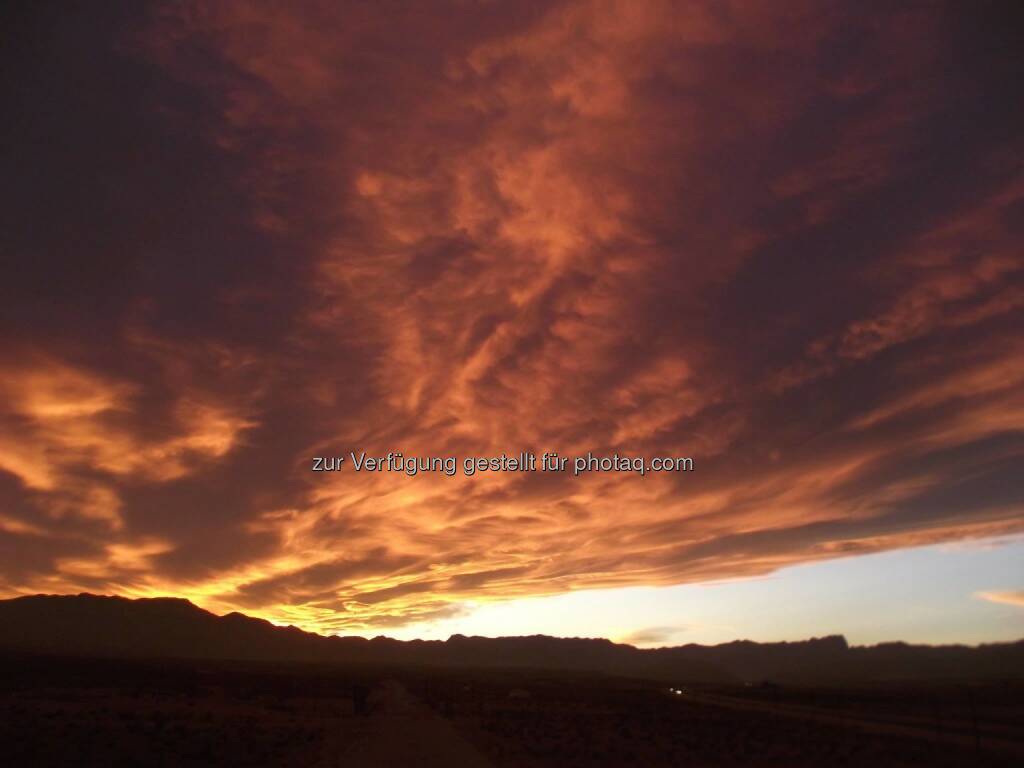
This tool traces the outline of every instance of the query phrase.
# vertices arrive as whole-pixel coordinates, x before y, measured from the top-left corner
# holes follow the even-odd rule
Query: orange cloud
[[[815,4],[594,2],[453,4],[446,12],[316,2],[265,9],[238,2],[165,8],[127,35],[136,60],[157,78],[153,102],[135,106],[164,130],[151,153],[171,189],[159,207],[173,227],[127,211],[117,244],[131,256],[106,268],[110,308],[72,345],[57,331],[38,337],[46,356],[11,355],[5,370],[0,535],[10,540],[9,591],[99,589],[136,594],[184,594],[213,609],[236,609],[322,631],[365,631],[459,614],[468,604],[577,589],[753,577],[796,562],[1019,531],[1024,490],[1014,471],[1024,454],[1020,333],[1024,268],[1016,219],[1024,193],[1006,161],[1020,146],[948,116],[978,110],[977,83],[996,80],[953,35],[955,15],[892,9],[877,17]],[[447,476],[309,472],[311,457],[350,452],[461,457],[530,451],[695,457],[696,472],[676,475],[513,473]],[[182,146],[162,161],[158,148],[172,139]]]
[[[978,593],[976,596],[984,600],[991,602],[1021,607],[1024,607],[1024,591],[1019,590],[1017,591],[995,591]]]

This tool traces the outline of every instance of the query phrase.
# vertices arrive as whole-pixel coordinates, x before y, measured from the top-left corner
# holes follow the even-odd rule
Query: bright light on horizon
[[[840,634],[856,646],[892,641],[932,644],[999,642],[1024,638],[1024,607],[982,596],[1019,590],[1024,581],[1024,538],[1014,537],[920,547],[791,566],[762,577],[707,584],[577,591],[554,596],[466,605],[465,614],[444,620],[385,630],[350,633],[368,637],[383,635],[399,639],[445,639],[454,634],[494,637],[541,634],[564,637],[603,637],[648,648],[693,643],[712,644],[745,639],[762,642],[789,641]]]

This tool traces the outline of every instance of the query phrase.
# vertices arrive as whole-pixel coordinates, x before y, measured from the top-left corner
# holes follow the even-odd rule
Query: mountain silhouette
[[[733,642],[714,646],[688,645],[673,648],[641,649],[607,640],[537,636],[493,638],[453,636],[446,641],[400,641],[387,638],[327,637],[235,613],[217,616],[182,598],[131,599],[83,594],[75,596],[37,595],[0,601],[0,650],[41,654],[138,658],[226,659],[256,661],[409,665],[481,668],[531,668],[540,670],[585,671],[679,682],[704,683],[762,682],[841,683],[875,680],[989,679],[1024,676],[1024,641],[977,646],[919,646],[895,643],[851,648],[841,635],[783,643]]]

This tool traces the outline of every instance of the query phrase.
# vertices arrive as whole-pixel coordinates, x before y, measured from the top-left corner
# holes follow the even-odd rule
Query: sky
[[[654,0],[225,3],[27,3],[6,12],[0,80],[5,106],[0,142],[0,597],[43,592],[183,596],[218,614],[234,610],[323,633],[443,638],[449,633],[590,635],[647,645],[847,634],[851,641],[980,642],[1024,637],[1024,101],[1020,3],[658,2]],[[531,472],[431,473],[311,471],[313,457],[350,454],[467,458],[519,453],[693,458],[691,472]]]
[[[1018,537],[927,546],[786,567],[764,577],[670,587],[632,587],[564,593],[560,595],[472,605],[461,615],[426,625],[404,627],[388,633],[400,638],[444,639],[454,634],[496,636],[521,635],[525,626],[532,632],[557,636],[603,637],[643,647],[725,643],[740,639],[774,643],[839,633],[856,646],[898,641],[931,644],[970,644],[1015,641],[1024,636],[1024,591],[992,587],[1019,585],[1024,541]],[[618,632],[608,633],[609,606],[613,606]]]

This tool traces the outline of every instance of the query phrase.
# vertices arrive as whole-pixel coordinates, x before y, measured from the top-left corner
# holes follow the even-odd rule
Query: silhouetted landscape
[[[3,3],[0,77],[0,768],[740,768],[1000,768],[1024,764],[1024,1],[820,2],[813,0],[52,0]]]
[[[141,658],[190,658],[319,663],[365,663],[451,667],[524,668],[544,670],[581,671],[677,682],[735,684],[771,682],[822,684],[900,680],[982,680],[1024,676],[1024,642],[977,646],[916,646],[900,643],[851,648],[841,635],[786,643],[735,642],[714,646],[687,645],[673,648],[642,649],[601,639],[557,638],[542,636],[490,638],[455,635],[446,641],[400,641],[388,638],[326,637],[235,613],[218,617],[181,598],[131,599],[82,594],[77,596],[36,595],[0,601],[0,647],[46,653]]]
[[[841,636],[770,645],[748,642],[644,650],[603,640],[535,637],[487,638],[455,636],[446,641],[398,641],[385,638],[325,637],[238,614],[217,616],[180,599],[83,596],[28,596],[0,602],[0,644],[3,672],[0,711],[8,765],[493,765],[497,766],[738,765],[816,765],[829,760],[846,765],[1012,765],[1024,752],[1024,643],[939,647],[893,644],[851,648]]]

